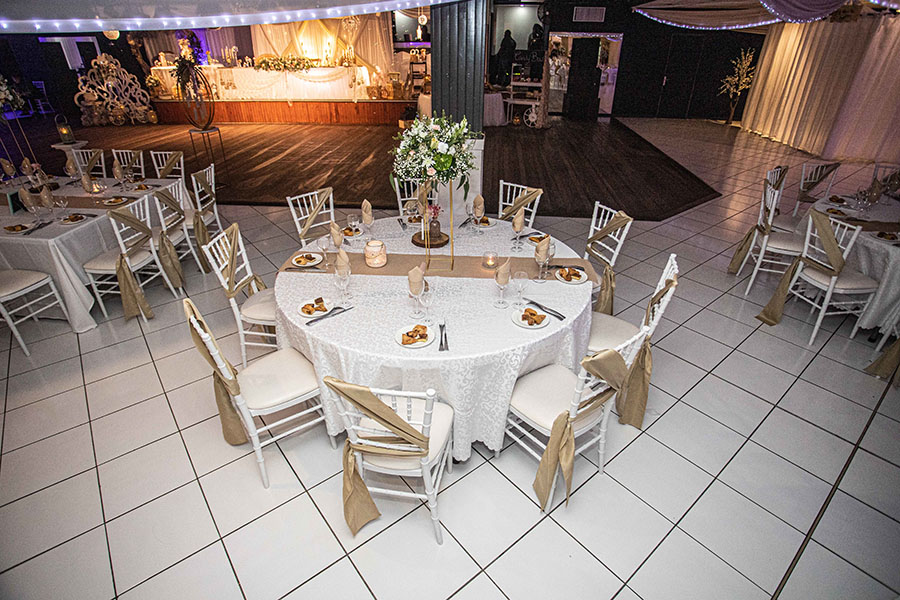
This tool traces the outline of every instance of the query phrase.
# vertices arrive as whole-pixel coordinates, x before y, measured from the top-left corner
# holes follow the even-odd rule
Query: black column
[[[432,26],[432,95],[433,111],[439,116],[443,112],[457,120],[465,116],[472,131],[482,131],[483,117],[485,49],[489,0],[466,0],[462,2],[435,5],[431,6]]]

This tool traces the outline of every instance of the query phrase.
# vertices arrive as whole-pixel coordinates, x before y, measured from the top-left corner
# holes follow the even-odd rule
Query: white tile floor
[[[150,291],[156,317],[147,324],[114,317],[87,334],[75,335],[57,321],[24,326],[33,354],[28,360],[0,329],[0,397],[3,401],[0,467],[0,598],[155,599],[447,598],[736,599],[771,597],[886,386],[859,370],[873,358],[867,331],[851,342],[843,319],[828,319],[814,346],[807,346],[805,311],[789,305],[783,324],[769,329],[754,319],[775,284],[764,277],[746,299],[741,280],[724,273],[733,247],[753,220],[764,171],[775,164],[791,164],[785,203],[791,203],[805,155],[749,134],[727,139],[721,127],[702,122],[629,120],[628,124],[720,191],[723,196],[662,223],[636,222],[618,265],[616,311],[636,322],[670,250],[679,253],[680,286],[655,339],[653,383],[644,432],[612,422],[605,475],[585,458],[575,462],[575,491],[568,507],[559,493],[549,517],[540,514],[530,487],[537,464],[516,447],[507,447],[498,459],[483,447],[446,479],[440,496],[445,544],[435,544],[426,511],[419,502],[376,498],[383,516],[353,537],[342,520],[340,450],[332,450],[322,429],[280,441],[266,450],[271,489],[262,488],[249,446],[231,447],[222,440],[209,376],[187,333],[180,304],[163,289]],[[900,391],[891,389],[783,594],[782,598],[896,598],[900,584]],[[224,216],[240,223],[257,271],[271,284],[277,267],[296,246],[286,208],[223,207]],[[239,356],[235,325],[216,281],[188,267],[187,289],[234,360]],[[538,223],[575,247],[584,243],[586,220],[540,217]],[[871,166],[846,164],[839,171],[837,191],[852,191],[869,177]]]

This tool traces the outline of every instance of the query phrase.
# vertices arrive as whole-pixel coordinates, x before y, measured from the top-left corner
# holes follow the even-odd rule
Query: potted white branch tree
[[[725,124],[730,125],[733,121],[734,114],[738,103],[743,92],[750,88],[756,71],[756,66],[752,66],[755,50],[751,49],[742,49],[739,57],[732,60],[734,71],[721,80],[721,86],[719,90],[719,95],[726,94],[729,96],[730,108],[728,118]]]

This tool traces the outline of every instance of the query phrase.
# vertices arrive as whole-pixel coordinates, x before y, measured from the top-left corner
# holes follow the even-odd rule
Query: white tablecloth
[[[441,277],[435,273],[426,277],[436,296],[432,316],[446,320],[450,351],[439,353],[437,340],[425,348],[411,349],[400,346],[394,339],[396,331],[414,325],[408,314],[412,311],[406,276],[351,276],[354,309],[308,328],[297,309],[319,295],[336,297],[331,274],[282,272],[275,282],[279,344],[296,348],[313,362],[319,379],[327,375],[370,386],[410,390],[435,389],[442,400],[451,404],[455,411],[453,456],[460,461],[469,458],[472,443],[480,440],[493,450],[501,447],[509,399],[518,376],[554,362],[573,369],[586,350],[591,318],[591,284],[569,285],[555,281],[529,283],[524,294],[559,311],[567,317],[563,322],[550,317],[549,326],[536,330],[524,330],[511,321],[512,308],[501,310],[490,306],[498,292],[492,279]],[[488,249],[510,256],[510,223],[501,223],[477,237],[462,229],[456,242],[456,255],[479,256]],[[372,234],[385,242],[390,253],[422,253],[409,240],[414,228],[402,232],[396,218],[377,220]],[[328,433],[335,434],[344,429],[333,403],[334,397],[321,382]],[[556,241],[558,258],[577,257],[575,251]],[[533,247],[528,244],[519,256],[533,256]],[[361,251],[360,243],[353,252]]]
[[[502,94],[498,93],[484,93],[483,126],[487,127],[492,126],[502,126],[507,124],[507,122]],[[420,94],[418,98],[417,105],[418,115],[432,116],[432,95]]]
[[[369,75],[366,67],[346,68],[342,67],[314,68],[306,72],[278,72],[257,70],[253,68],[236,67],[217,69],[217,85],[220,98],[226,100],[322,100],[363,99],[368,98],[366,88],[369,84]],[[356,78],[352,85],[354,73]]]
[[[845,265],[879,281],[879,287],[866,309],[859,318],[860,328],[875,328],[884,325],[900,301],[900,247],[875,237],[877,232],[861,231]],[[869,220],[896,222],[900,221],[900,201],[884,196],[881,201],[887,203],[872,206],[865,218]],[[822,212],[835,206],[826,200],[821,200],[814,205],[816,209]],[[841,205],[840,209],[852,217],[858,217],[859,213]],[[806,219],[801,222],[801,231],[805,233]]]

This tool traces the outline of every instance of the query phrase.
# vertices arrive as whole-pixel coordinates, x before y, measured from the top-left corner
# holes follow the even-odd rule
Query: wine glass
[[[511,250],[514,252],[518,252],[522,251],[523,247],[523,242],[520,236],[521,232],[524,228],[524,224],[518,228],[514,220],[512,227],[514,234]]]
[[[349,240],[352,245],[356,238],[355,234],[360,231],[360,215],[353,213],[355,214],[347,214],[347,226],[351,231],[351,236],[349,236]]]
[[[425,292],[424,283],[421,289],[418,294],[413,294],[411,291],[410,294],[414,301],[414,310],[410,313],[409,318],[416,320],[420,320],[424,318],[425,314],[421,307],[421,299]]]
[[[423,290],[423,293],[419,296],[419,301],[424,309],[424,316],[422,319],[423,324],[432,325],[433,323],[430,310],[435,298],[433,290]]]
[[[333,276],[335,285],[340,293],[340,298],[339,305],[342,306],[347,302],[348,297],[347,290],[349,286],[350,275],[349,271],[344,271],[336,270]]]
[[[329,261],[327,251],[330,244],[330,236],[326,234],[326,235],[321,237],[316,240],[316,245],[322,253],[323,257],[323,268],[327,270],[329,267]]]
[[[535,257],[536,262],[538,262],[540,268],[538,276],[533,281],[536,283],[543,283],[547,280],[545,278],[547,274],[547,268],[550,262],[555,255],[556,248],[555,243],[551,241],[548,248],[546,259],[542,262],[537,261],[539,260]]]
[[[125,166],[124,169],[125,186],[124,186],[126,190],[130,190],[135,182],[134,168],[131,166]]]
[[[523,295],[529,279],[527,272],[523,271],[518,271],[514,273],[512,281],[514,289],[517,295],[513,306],[517,308],[523,308],[525,304]]]
[[[504,297],[504,293],[508,285],[509,284],[501,284],[495,280],[495,284],[496,284],[499,291],[499,295],[497,299],[493,302],[492,306],[499,309],[503,309],[508,308],[509,304]]]
[[[78,178],[78,170],[75,164],[69,161],[68,160],[64,168],[66,174],[70,177],[70,181],[66,185],[74,183]]]
[[[53,195],[53,202],[56,207],[62,209],[62,218],[65,219],[68,217],[67,208],[68,203],[68,199],[64,194]]]

